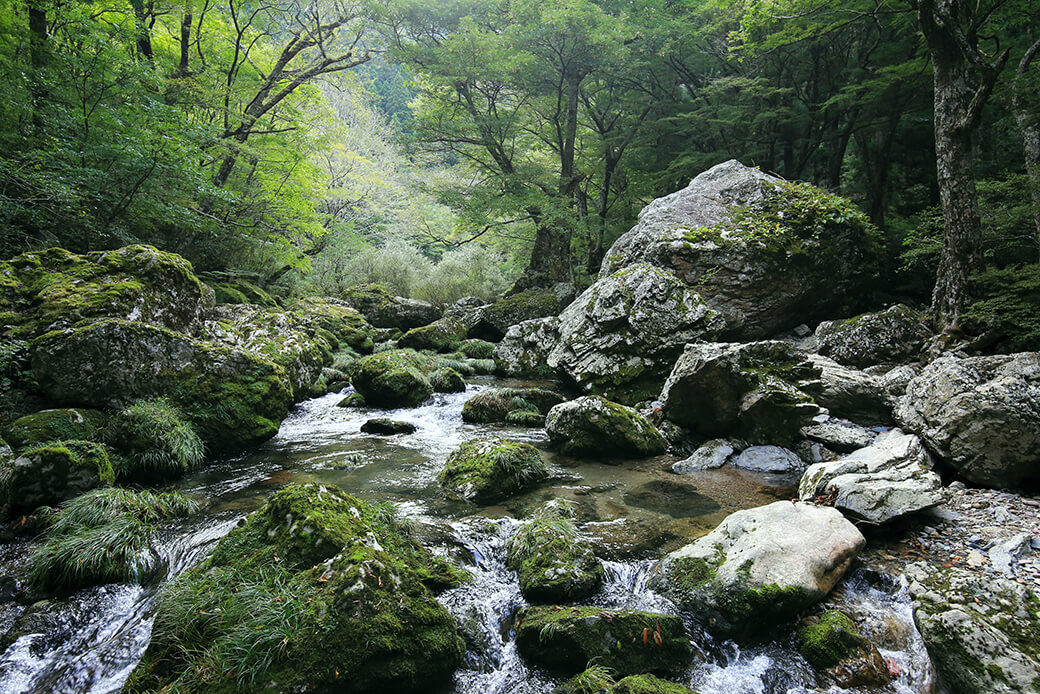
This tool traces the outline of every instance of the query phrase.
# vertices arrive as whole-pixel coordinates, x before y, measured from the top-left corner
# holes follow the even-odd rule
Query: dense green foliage
[[[190,421],[186,420],[178,408],[163,397],[153,400],[141,400],[133,403],[119,412],[114,418],[109,435],[111,440],[124,451],[124,458],[117,467],[117,474],[124,477],[159,476],[174,476],[191,470],[201,465],[205,456],[204,444]]]

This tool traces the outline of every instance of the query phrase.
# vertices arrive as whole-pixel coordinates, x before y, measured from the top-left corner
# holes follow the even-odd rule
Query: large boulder
[[[425,326],[414,328],[403,335],[398,342],[399,347],[437,352],[451,352],[457,349],[467,337],[467,332],[470,326],[466,322],[451,316],[445,316]]]
[[[471,423],[517,423],[518,413],[530,413],[532,422],[537,418],[540,426],[544,421],[544,417],[555,406],[563,402],[565,398],[554,391],[538,388],[499,388],[482,391],[465,402],[462,411],[462,420]]]
[[[723,337],[738,340],[760,339],[805,322],[811,323],[853,309],[876,281],[881,235],[853,204],[807,184],[788,183],[731,159],[697,176],[687,188],[658,199],[643,209],[634,228],[619,238],[606,255],[600,275],[601,279],[635,263],[646,262],[674,273],[725,320]]]
[[[466,441],[450,455],[438,479],[442,486],[455,495],[471,502],[482,504],[494,503],[523,491],[548,477],[548,470],[539,451],[530,444],[494,437]]]
[[[129,692],[188,691],[205,692],[258,690],[371,693],[428,691],[449,680],[465,649],[453,618],[430,591],[454,583],[457,571],[422,547],[383,511],[333,487],[315,484],[286,487],[220,541],[208,559],[164,587],[158,601],[151,643],[126,687]],[[228,669],[228,662],[238,662],[240,670]]]
[[[937,473],[933,472],[931,458],[918,437],[895,429],[880,435],[870,446],[862,448],[839,460],[812,465],[803,476],[799,486],[799,497],[804,501],[820,498],[857,520],[878,524],[885,523],[901,516],[938,505],[943,501],[942,483]]]
[[[711,631],[725,637],[749,637],[770,626],[787,620],[824,597],[841,577],[866,542],[862,534],[835,509],[785,501],[733,513],[709,534],[665,556],[652,576],[651,585],[697,617]]]
[[[603,565],[594,554],[590,543],[581,536],[568,512],[556,505],[550,505],[542,508],[517,529],[508,542],[507,565],[518,573],[521,591],[526,599],[533,602],[566,603],[584,599],[596,591],[603,581]]]
[[[819,371],[787,342],[766,341],[751,343],[697,343],[688,345],[669,375],[661,396],[665,417],[706,437],[739,436],[750,443],[779,444],[791,442],[819,411],[810,394],[818,385]]]
[[[829,410],[832,415],[862,422],[891,422],[893,405],[888,379],[873,375],[857,369],[843,366],[831,359],[817,354],[810,354],[807,359],[820,371],[820,384],[814,395],[817,403]]]
[[[533,377],[542,377],[554,375],[555,371],[548,363],[548,357],[559,341],[559,317],[550,317],[524,321],[509,328],[501,342],[495,348],[493,354],[497,371],[508,376]]]
[[[390,408],[416,406],[428,398],[433,392],[433,387],[428,377],[436,368],[436,360],[409,350],[392,350],[374,354],[363,358],[356,364],[352,384],[369,405]]]
[[[97,410],[78,408],[61,408],[40,411],[22,417],[14,421],[5,432],[6,439],[14,448],[19,449],[58,440],[97,440],[106,422],[106,414]]]
[[[576,297],[573,285],[562,283],[549,288],[533,288],[515,294],[483,307],[475,324],[468,331],[469,337],[498,342],[502,340],[511,327],[528,320],[557,316]]]
[[[78,255],[59,248],[25,253],[0,264],[0,331],[7,337],[31,338],[52,330],[69,327],[82,320],[107,317],[146,322],[179,331],[189,331],[199,318],[204,305],[204,290],[190,263],[178,255],[158,250],[152,246],[136,245],[113,250]]]
[[[881,364],[900,364],[919,359],[927,342],[935,333],[928,327],[927,316],[899,303],[883,311],[864,314],[847,320],[827,321],[820,323],[815,332],[818,352],[842,364],[861,368]]]
[[[547,365],[557,369],[586,393],[600,394],[625,404],[634,404],[657,396],[670,368],[687,342],[713,338],[722,324],[714,312],[670,273],[645,263],[638,263],[608,275],[603,275],[560,315],[557,342],[548,357]]]
[[[229,450],[257,443],[274,436],[291,403],[291,385],[283,367],[245,351],[194,338],[153,325],[117,319],[103,319],[71,329],[53,331],[37,339],[33,344],[32,369],[46,397],[59,404],[100,408],[117,407],[141,398],[164,396],[170,399],[195,425],[211,451]]]
[[[16,457],[0,460],[0,509],[6,506],[10,514],[27,513],[42,505],[54,505],[101,485],[111,485],[114,481],[114,471],[107,451],[103,445],[87,441],[59,441],[29,448]]]
[[[909,565],[905,571],[914,605],[914,619],[943,681],[950,690],[962,694],[1017,694],[1036,693],[1040,681],[1040,598],[1026,587],[1008,579],[974,573],[955,567],[943,568],[924,562]]]
[[[571,401],[560,403],[550,409],[545,422],[546,432],[552,444],[568,455],[605,458],[644,457],[662,454],[667,448],[667,442],[661,432],[635,409],[612,402],[600,396],[583,396]]]
[[[931,363],[907,385],[906,392],[897,405],[896,418],[903,427],[919,435],[928,447],[966,479],[977,484],[997,486],[1014,486],[1040,480],[1040,353],[1030,353],[968,358],[944,356]]]
[[[423,326],[433,322],[441,317],[443,312],[437,307],[424,301],[394,296],[381,284],[368,284],[349,288],[342,293],[342,299],[362,314],[372,326],[383,328],[394,328],[404,331]]]
[[[361,353],[368,353],[373,350],[374,327],[364,319],[362,315],[343,301],[328,297],[313,296],[300,299],[288,307],[287,311],[296,322],[324,336],[332,343],[334,348],[347,346]]]
[[[690,654],[689,642],[681,619],[677,616],[629,610],[611,610],[598,607],[570,607],[546,606],[522,608],[517,617],[517,648],[525,658],[561,672],[574,673],[584,670],[589,662],[594,660],[620,676],[643,673],[678,674],[688,665]]]

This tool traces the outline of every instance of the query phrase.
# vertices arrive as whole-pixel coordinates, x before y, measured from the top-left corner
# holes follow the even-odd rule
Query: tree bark
[[[137,28],[137,37],[136,41],[138,54],[151,63],[154,57],[149,26],[149,16],[150,12],[145,8],[144,0],[131,0],[131,5],[134,11]]]
[[[1032,64],[1040,53],[1040,38],[1025,53],[1019,63],[1016,73],[1012,98],[1012,110],[1017,123],[1022,141],[1024,160],[1030,187],[1038,252],[1040,256],[1040,114],[1037,110],[1040,105],[1034,90],[1030,90],[1027,77]]]

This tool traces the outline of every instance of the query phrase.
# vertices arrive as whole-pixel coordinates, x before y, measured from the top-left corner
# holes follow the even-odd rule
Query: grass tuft
[[[120,477],[136,478],[141,476],[158,475],[162,477],[176,476],[201,466],[205,458],[204,445],[194,426],[183,415],[180,410],[164,398],[151,400],[138,400],[118,413],[114,420],[109,440],[123,451],[120,468],[117,472]]]

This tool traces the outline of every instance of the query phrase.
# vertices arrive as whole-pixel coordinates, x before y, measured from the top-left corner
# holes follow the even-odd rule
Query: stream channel
[[[336,485],[367,500],[393,502],[401,516],[417,521],[421,541],[436,552],[452,555],[473,575],[474,581],[438,597],[457,618],[469,643],[465,661],[444,694],[545,694],[563,680],[527,664],[516,652],[510,629],[514,614],[524,603],[515,574],[505,567],[505,542],[523,515],[555,497],[573,501],[581,529],[592,538],[607,568],[605,585],[585,603],[609,608],[675,612],[669,602],[645,587],[654,558],[708,532],[731,512],[795,496],[795,479],[725,468],[680,477],[667,470],[674,458],[667,456],[613,465],[567,458],[548,451],[544,430],[462,422],[461,411],[464,400],[489,387],[536,384],[485,378],[472,380],[466,393],[436,395],[419,407],[392,411],[335,407],[348,391],[303,402],[295,407],[275,438],[243,456],[218,460],[180,481],[175,487],[205,504],[197,515],[164,528],[159,552],[169,578],[199,562],[220,538],[276,490],[290,483],[317,482]],[[0,585],[0,635],[14,623],[22,635],[0,655],[0,694],[117,693],[148,645],[156,585],[110,584],[28,607],[14,603]],[[883,691],[896,694],[933,692],[931,665],[913,621],[906,589],[871,570],[856,566],[828,600],[850,614],[901,674]],[[697,655],[680,681],[702,694],[796,694],[819,691],[838,694],[846,689],[818,687],[814,673],[793,649],[790,634],[751,648],[715,642],[691,624]],[[501,506],[479,507],[448,499],[435,480],[449,454],[465,439],[495,434],[529,442],[542,449],[555,475],[548,483]],[[415,434],[380,437],[359,433],[362,422],[380,415],[417,424]],[[13,567],[25,561],[31,545],[23,542],[0,545],[0,566]]]

